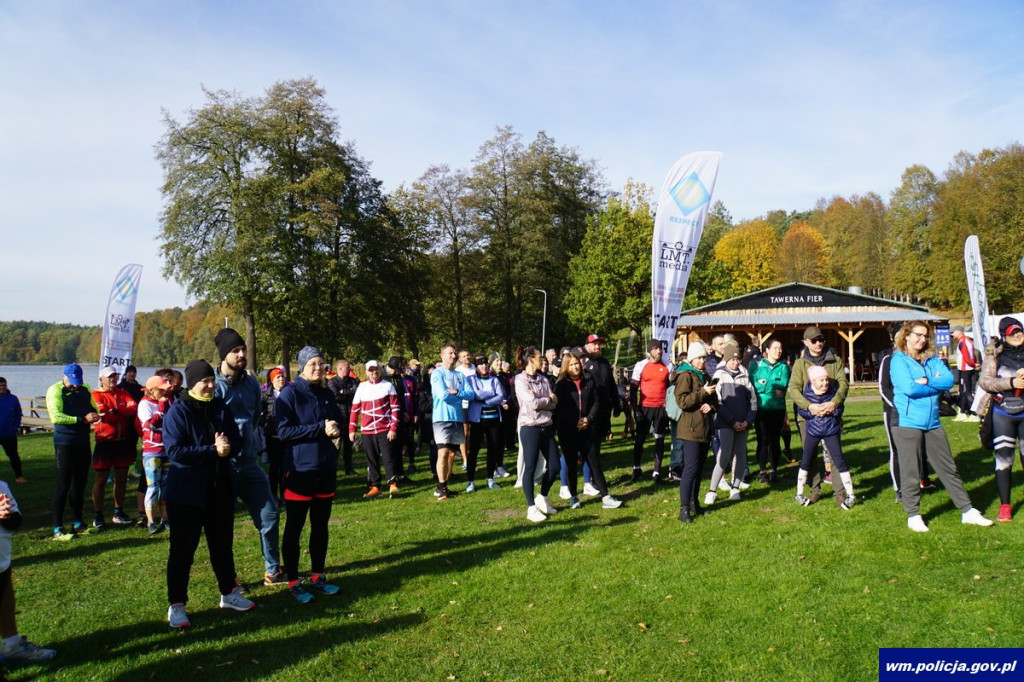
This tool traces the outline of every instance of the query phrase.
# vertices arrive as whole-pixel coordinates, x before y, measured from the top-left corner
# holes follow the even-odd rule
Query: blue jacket
[[[246,373],[239,379],[229,378],[222,374],[219,366],[215,368],[215,396],[222,398],[228,409],[234,417],[241,440],[241,449],[232,455],[232,459],[240,462],[248,458],[255,458],[259,451],[256,433],[262,411],[262,391],[258,382],[254,377]]]
[[[225,433],[232,446],[232,456],[239,450],[241,440],[235,421],[221,399],[215,397],[209,402],[201,402],[186,394],[172,404],[163,421],[163,443],[170,465],[167,475],[164,500],[194,507],[206,508],[208,500],[221,495],[234,495],[231,479],[229,457],[218,457],[214,445],[216,432]]]
[[[506,402],[505,390],[496,376],[481,378],[475,374],[468,378],[468,384],[475,396],[469,403],[467,422],[476,423],[484,419],[502,418],[502,412],[501,405]],[[496,408],[496,413],[489,415],[483,414],[485,407]]]
[[[840,434],[842,427],[842,421],[841,417],[844,410],[844,404],[839,404],[833,414],[821,416],[814,416],[807,410],[798,406],[796,408],[801,417],[806,421],[806,433],[811,436],[821,438]],[[829,378],[829,385],[824,395],[815,394],[809,381],[806,385],[802,395],[810,404],[822,404],[833,400],[838,392],[838,382]]]
[[[465,400],[469,401],[474,399],[475,395],[468,383],[465,376],[455,369],[449,371],[443,367],[438,367],[431,373],[431,390],[433,401],[432,421],[436,423],[441,422],[464,422],[462,403]],[[456,389],[456,394],[448,393],[448,388]]]
[[[327,419],[338,421],[343,437],[347,437],[348,425],[343,423],[335,395],[331,389],[314,385],[300,375],[292,385],[286,386],[281,392],[275,403],[275,412],[277,424],[277,436],[285,447],[284,471],[332,471],[337,469],[338,451],[331,438],[326,436],[324,423]]]
[[[889,374],[894,394],[894,406],[899,418],[899,426],[924,430],[932,430],[940,427],[938,404],[940,395],[951,388],[954,382],[948,365],[936,356],[928,357],[923,365],[902,351],[897,351],[892,354]],[[916,383],[922,376],[928,379],[926,384]]]
[[[12,393],[8,392],[0,396],[0,439],[16,438],[22,421],[22,411],[19,399]]]

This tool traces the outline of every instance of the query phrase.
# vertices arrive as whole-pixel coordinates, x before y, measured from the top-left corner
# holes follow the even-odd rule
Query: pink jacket
[[[519,405],[518,426],[546,426],[551,425],[553,421],[552,412],[555,408],[554,394],[548,378],[540,372],[535,373],[532,377],[524,371],[516,375],[514,382],[516,395]]]

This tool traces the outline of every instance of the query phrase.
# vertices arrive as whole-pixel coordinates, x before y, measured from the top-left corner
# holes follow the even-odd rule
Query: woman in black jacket
[[[165,491],[170,532],[167,580],[169,605],[168,620],[172,628],[183,628],[191,625],[185,610],[190,572],[201,535],[205,533],[211,563],[220,591],[220,608],[245,612],[257,605],[237,591],[233,553],[234,507],[235,493],[232,485],[229,458],[242,445],[238,429],[223,400],[214,396],[215,381],[213,368],[203,360],[192,360],[185,369],[186,393],[174,402],[163,421],[164,447],[170,462]]]
[[[592,455],[591,440],[594,436],[594,421],[598,413],[599,405],[594,385],[585,377],[580,359],[568,354],[564,359],[555,388],[557,404],[554,414],[555,428],[564,456],[567,473],[567,484],[571,495],[570,508],[575,509],[581,507],[577,495],[578,461],[586,461],[591,470],[594,484],[601,494],[603,508],[618,508],[622,502],[610,496],[598,458]]]

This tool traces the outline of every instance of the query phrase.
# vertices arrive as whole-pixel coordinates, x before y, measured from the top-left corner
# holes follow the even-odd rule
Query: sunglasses
[[[810,339],[810,343],[817,344],[824,343],[826,338],[822,337],[815,337],[817,338]]]

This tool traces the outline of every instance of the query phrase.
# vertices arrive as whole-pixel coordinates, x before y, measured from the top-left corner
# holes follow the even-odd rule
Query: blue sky
[[[497,126],[511,123],[529,140],[540,130],[597,161],[612,189],[633,177],[658,188],[673,162],[686,152],[708,149],[725,153],[715,193],[738,221],[776,209],[805,210],[821,197],[877,192],[886,200],[906,167],[920,162],[940,174],[959,150],[974,152],[1020,140],[1024,106],[1024,4],[1016,2],[278,2],[0,1],[0,255],[0,319],[30,319],[99,324],[113,277],[124,262],[144,264],[138,310],[190,305],[180,286],[163,278],[158,250],[161,171],[152,150],[162,133],[161,108],[181,119],[189,107],[203,105],[201,86],[256,95],[276,81],[312,75],[325,87],[346,139],[351,139],[388,191],[415,179],[432,163],[466,167]]]

